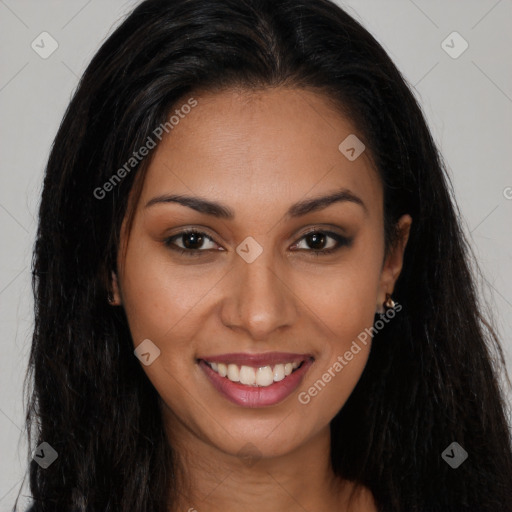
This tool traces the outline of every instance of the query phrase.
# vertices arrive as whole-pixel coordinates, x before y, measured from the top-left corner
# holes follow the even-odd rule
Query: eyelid
[[[294,236],[297,241],[301,240],[305,237],[313,233],[317,233],[319,232],[331,236],[338,237],[344,240],[348,241],[352,241],[354,235],[348,235],[347,230],[340,227],[334,227],[331,225],[314,225],[307,228],[306,231]]]
[[[339,229],[341,231],[345,231],[341,228],[334,228],[329,225],[315,225],[306,229],[308,230],[301,234],[301,238],[308,235],[309,234],[313,233],[320,232],[328,234],[334,234],[338,236],[346,238],[350,238],[348,235],[336,232],[335,229]]]
[[[218,245],[220,245],[216,240],[217,236],[211,229],[205,226],[201,225],[194,225],[190,227],[185,227],[175,228],[179,231],[171,230],[167,231],[171,233],[162,237],[164,241],[171,239],[176,238],[184,234],[195,233],[203,235],[207,238],[214,242]]]

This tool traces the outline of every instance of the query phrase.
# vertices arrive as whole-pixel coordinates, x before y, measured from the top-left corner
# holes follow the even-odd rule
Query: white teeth
[[[282,380],[300,366],[298,362],[279,364],[273,366],[267,366],[256,368],[250,366],[231,364],[218,363],[210,362],[209,366],[222,377],[226,377],[233,382],[239,382],[244,385],[266,387],[274,383]]]
[[[218,370],[217,370],[220,376],[225,377],[226,377],[227,373],[227,366],[223,363],[218,363]],[[215,368],[214,369],[215,371]]]
[[[284,365],[282,364],[278,364],[274,366],[273,377],[273,381],[277,382],[285,378],[285,374]]]
[[[227,368],[227,378],[233,382],[239,382],[239,375],[240,371],[237,365],[233,364],[229,364]]]
[[[268,386],[272,384],[274,379],[273,378],[273,374],[272,369],[269,365],[264,367],[259,367],[256,373],[256,384],[259,386]]]
[[[247,385],[254,385],[256,381],[255,369],[251,367],[247,366],[241,366],[239,376],[240,383]]]

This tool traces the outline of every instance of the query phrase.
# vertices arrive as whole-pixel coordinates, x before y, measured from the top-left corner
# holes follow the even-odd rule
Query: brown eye
[[[294,249],[304,250],[318,256],[323,254],[326,255],[334,252],[345,246],[350,246],[353,240],[345,237],[333,232],[316,230],[310,232],[305,235],[294,245]],[[299,247],[302,243],[303,247]]]
[[[324,233],[319,232],[315,232],[315,233],[308,234],[305,238],[306,242],[310,248],[314,249],[315,250],[321,250],[325,248],[324,245],[325,244],[328,237],[326,237]]]
[[[205,239],[202,234],[194,232],[188,233],[181,235],[181,239],[185,248],[188,249],[199,249],[202,245]]]
[[[194,230],[186,230],[166,239],[164,243],[171,249],[178,251],[183,254],[193,255],[195,256],[210,250],[215,249],[217,245],[211,237],[202,232]],[[210,244],[210,245],[205,248],[205,244]]]

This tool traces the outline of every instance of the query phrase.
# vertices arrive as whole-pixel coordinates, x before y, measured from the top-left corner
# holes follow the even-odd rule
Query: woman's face
[[[156,149],[146,175],[130,235],[121,239],[127,255],[120,251],[115,298],[125,308],[135,347],[144,341],[143,369],[162,398],[164,418],[171,429],[233,455],[251,445],[262,456],[286,454],[321,433],[348,399],[362,373],[369,354],[371,339],[361,334],[370,328],[387,292],[391,293],[402,264],[403,243],[384,260],[383,192],[377,175],[361,146],[351,138],[339,149],[340,143],[357,132],[352,124],[334,111],[325,98],[307,90],[277,88],[255,93],[231,91],[193,95],[198,104],[183,116]],[[404,216],[401,220],[405,233],[411,218]],[[337,200],[320,200],[337,195]]]

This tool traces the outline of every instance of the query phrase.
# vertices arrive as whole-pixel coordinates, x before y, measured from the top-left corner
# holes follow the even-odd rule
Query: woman
[[[500,346],[480,311],[466,247],[444,168],[421,111],[396,67],[373,37],[342,10],[327,0],[148,0],[140,4],[103,45],[86,70],[58,131],[46,171],[34,261],[36,320],[29,368],[34,387],[26,419],[33,456],[29,469],[34,511],[218,511],[223,510],[512,511],[512,453],[503,402],[491,356]]]

